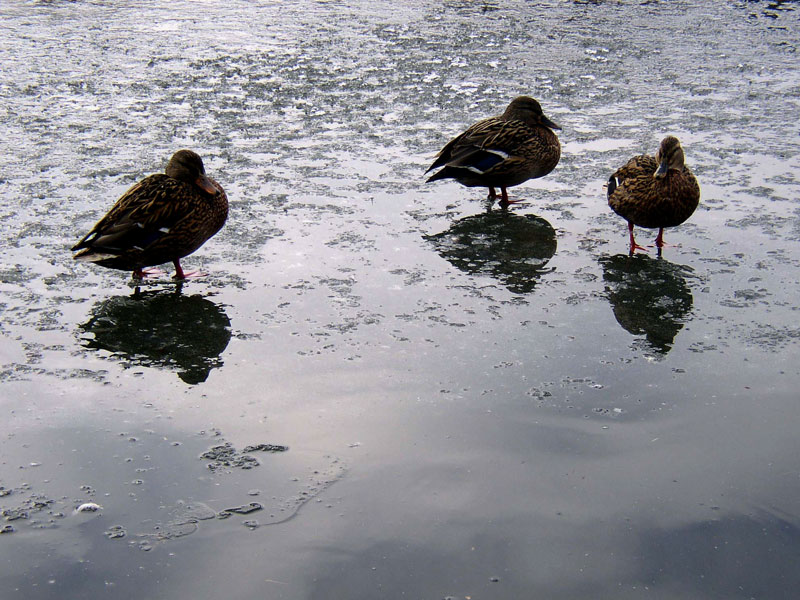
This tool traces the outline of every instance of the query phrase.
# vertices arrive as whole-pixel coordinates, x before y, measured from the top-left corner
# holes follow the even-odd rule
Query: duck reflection
[[[645,335],[646,344],[655,352],[663,354],[670,352],[676,336],[686,322],[693,304],[693,296],[686,282],[686,276],[691,274],[690,268],[642,255],[617,255],[600,259],[607,296],[617,321],[627,331],[636,336]]]
[[[221,354],[227,346],[231,338],[230,320],[220,306],[199,295],[184,296],[180,290],[143,292],[137,287],[134,295],[113,297],[96,304],[89,321],[80,326],[84,347],[109,351],[124,364],[166,368],[175,370],[182,381],[196,385],[206,380],[211,370],[222,366]]]
[[[505,210],[491,211],[467,217],[454,222],[448,230],[426,237],[434,246],[441,256],[463,271],[473,274],[488,274],[502,282],[512,293],[523,294],[532,292],[540,276],[550,270],[544,267],[555,253],[557,244],[555,231],[548,221],[535,215],[518,215]]]

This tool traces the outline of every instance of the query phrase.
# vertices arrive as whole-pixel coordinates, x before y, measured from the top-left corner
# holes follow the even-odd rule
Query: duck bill
[[[546,116],[542,115],[541,120],[542,124],[552,129],[561,130],[561,127],[554,122],[547,118]]]
[[[654,174],[654,177],[660,179],[664,178],[668,172],[668,165],[666,160],[662,160],[659,165],[658,168]]]
[[[215,196],[218,192],[217,188],[207,176],[202,173],[195,182],[196,185],[208,193]]]

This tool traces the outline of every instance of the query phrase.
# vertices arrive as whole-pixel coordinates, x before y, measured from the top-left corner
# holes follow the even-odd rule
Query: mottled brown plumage
[[[635,225],[642,227],[660,229],[655,243],[660,252],[663,245],[663,228],[680,225],[692,215],[699,203],[700,189],[696,179],[684,162],[684,153],[678,139],[669,135],[661,143],[656,156],[642,155],[633,157],[622,167],[613,173],[608,183],[608,202],[611,209],[629,222],[630,254],[644,249],[635,242],[633,231]]]
[[[502,115],[480,121],[452,140],[441,150],[427,172],[442,166],[444,167],[429,178],[427,182],[451,178],[468,187],[481,186],[489,187],[489,198],[496,198],[495,187],[501,188],[501,203],[508,204],[507,188],[518,185],[530,179],[544,176],[554,169],[560,158],[560,146],[558,138],[552,130],[561,128],[545,116],[539,103],[533,98],[521,96],[513,100]]]
[[[172,156],[163,174],[157,174],[146,177],[123,194],[111,209],[72,250],[78,252],[73,258],[82,261],[93,262],[105,267],[132,271],[135,278],[144,277],[143,268],[173,261],[176,270],[175,279],[183,279],[186,275],[178,261],[196,250],[225,224],[228,212],[228,201],[225,192],[217,182],[206,176],[201,157],[189,150],[180,150]]]

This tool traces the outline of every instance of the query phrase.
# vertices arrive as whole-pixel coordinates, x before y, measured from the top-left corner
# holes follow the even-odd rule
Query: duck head
[[[202,160],[199,155],[190,150],[183,149],[176,152],[171,158],[165,170],[166,175],[173,178],[196,186],[211,195],[216,195],[218,190],[206,175]]]
[[[519,96],[510,102],[503,115],[504,120],[510,120],[514,119],[523,121],[533,126],[540,125],[545,126],[551,129],[562,129],[558,125],[546,117],[538,101],[533,98],[526,96]]]
[[[653,177],[660,179],[665,177],[670,169],[683,170],[685,157],[679,141],[675,136],[667,136],[662,141],[656,156],[656,160],[659,165]]]

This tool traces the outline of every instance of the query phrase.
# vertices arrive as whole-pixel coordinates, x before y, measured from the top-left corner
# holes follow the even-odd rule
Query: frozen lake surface
[[[376,2],[4,1],[0,6],[0,109],[5,129],[0,141],[0,416],[0,586],[2,598],[305,599],[791,599],[800,585],[800,328],[797,309],[800,296],[800,4],[774,1]],[[125,273],[73,262],[69,249],[132,183],[163,168],[170,155],[183,146],[197,151],[232,203],[228,225],[183,264],[210,274],[177,287],[165,279],[134,288]],[[517,203],[508,212],[486,206],[485,191],[448,181],[425,184],[423,172],[446,141],[480,118],[496,115],[519,94],[534,95],[561,129],[562,159],[552,174],[510,190]],[[612,171],[635,153],[654,153],[666,134],[678,136],[703,192],[700,206],[688,223],[667,232],[664,254],[628,257],[626,224],[607,207],[603,186]],[[656,232],[640,229],[637,240],[651,243]]]

